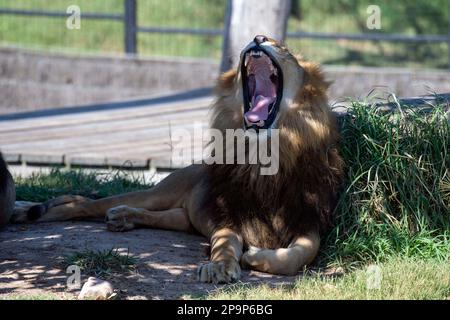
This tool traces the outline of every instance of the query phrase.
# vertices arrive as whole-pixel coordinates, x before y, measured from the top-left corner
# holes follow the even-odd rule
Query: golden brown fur
[[[288,50],[274,41],[270,40],[264,44],[279,64],[283,72],[283,94],[278,115],[273,128],[280,130],[279,154],[280,158],[278,174],[264,176],[259,174],[260,164],[228,165],[195,165],[176,171],[151,190],[122,195],[94,201],[77,197],[62,197],[31,208],[27,214],[18,213],[14,221],[27,221],[31,219],[42,221],[66,220],[76,218],[102,218],[106,215],[108,228],[113,231],[124,231],[139,227],[146,227],[199,232],[211,240],[211,262],[199,268],[198,276],[201,281],[212,282],[229,282],[239,279],[241,267],[279,274],[295,274],[305,265],[311,263],[318,251],[321,233],[329,226],[336,201],[337,190],[341,182],[343,163],[336,149],[339,135],[335,126],[335,121],[328,108],[326,92],[328,85],[317,65],[292,56]],[[243,129],[243,115],[242,80],[240,72],[230,70],[220,77],[215,91],[217,98],[212,110],[211,127],[223,131],[227,129]]]

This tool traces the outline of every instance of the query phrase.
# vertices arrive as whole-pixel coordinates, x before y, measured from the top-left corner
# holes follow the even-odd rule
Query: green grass
[[[101,198],[123,193],[146,189],[153,185],[146,184],[142,176],[137,175],[120,171],[115,171],[103,173],[88,172],[84,170],[65,170],[54,168],[49,174],[41,173],[34,174],[26,178],[20,177],[15,177],[16,186],[17,200],[34,201],[39,202],[48,200],[50,198],[68,194],[79,195],[95,199]]]
[[[437,107],[424,113],[413,108],[402,107],[391,113],[383,114],[375,108],[354,103],[351,117],[347,117],[342,124],[342,142],[340,151],[346,163],[347,181],[337,209],[336,225],[325,242],[323,256],[325,260],[345,264],[375,262],[383,261],[393,256],[412,257],[427,259],[450,260],[450,199],[448,191],[445,186],[450,176],[450,128],[448,120],[442,107]]]
[[[137,259],[131,256],[127,253],[126,255],[119,253],[118,249],[113,248],[109,250],[97,250],[99,251],[87,250],[81,251],[64,257],[63,264],[65,268],[72,265],[77,265],[85,275],[99,277],[112,276],[113,274],[127,272],[134,270],[137,262]]]
[[[388,33],[398,33],[410,35],[429,33],[434,34],[446,34],[448,17],[446,0],[408,2],[383,0],[376,0],[382,11],[382,29],[373,31],[365,27],[367,16],[366,7],[374,1],[366,0],[302,0],[301,17],[292,15],[288,22],[288,31],[338,32],[345,33],[377,32]],[[0,44],[11,45],[56,51],[107,53],[123,53],[123,24],[118,21],[97,21],[82,19],[81,30],[68,30],[65,26],[65,18],[25,17],[21,16],[2,16],[0,22]],[[391,43],[300,39],[288,39],[287,44],[294,52],[303,54],[310,59],[327,64],[353,64],[373,66],[397,66],[446,68],[448,63],[447,58],[448,49],[446,43],[424,44]],[[219,29],[223,28],[224,12],[226,0],[153,0],[151,1],[138,1],[138,25],[143,26],[153,26]],[[139,33],[138,38],[139,54],[154,56],[175,56],[212,58],[217,60],[221,58],[222,37],[198,36],[170,34],[149,34]],[[66,0],[0,0],[0,7],[31,9],[43,9],[63,11],[74,1]],[[82,12],[123,13],[123,0],[77,0]]]
[[[211,293],[206,299],[225,299],[246,300],[261,299],[292,300],[332,300],[377,299],[392,300],[415,299],[419,300],[444,299],[450,298],[450,264],[441,262],[401,259],[394,259],[378,265],[380,277],[379,286],[368,285],[368,279],[374,275],[365,268],[336,277],[329,277],[316,273],[307,273],[300,277],[294,284],[274,287],[265,284],[256,286],[238,284],[223,288]],[[376,284],[376,281],[369,281],[369,284]]]

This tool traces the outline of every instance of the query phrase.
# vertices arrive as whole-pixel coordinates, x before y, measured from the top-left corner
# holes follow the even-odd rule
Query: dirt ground
[[[78,222],[62,222],[57,223],[45,223],[30,225],[11,225],[0,231],[0,299],[17,296],[55,296],[62,299],[76,299],[80,290],[69,290],[66,285],[68,275],[61,265],[61,260],[64,256],[87,249],[94,250],[107,250],[118,247],[119,252],[128,252],[137,259],[137,267],[135,271],[117,275],[108,279],[118,292],[121,299],[171,299],[200,298],[222,286],[200,283],[196,279],[196,270],[198,265],[208,261],[206,239],[195,235],[168,231],[145,229],[134,230],[124,233],[114,233],[107,231],[104,223]],[[294,282],[295,277],[282,277],[244,270],[242,282],[256,284],[263,282],[275,285]],[[82,274],[82,282],[86,281],[90,274]]]

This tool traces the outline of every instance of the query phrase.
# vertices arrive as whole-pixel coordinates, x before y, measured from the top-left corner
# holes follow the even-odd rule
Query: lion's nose
[[[266,36],[262,35],[257,35],[254,39],[253,41],[258,45],[262,44],[263,43],[268,41],[268,38]]]

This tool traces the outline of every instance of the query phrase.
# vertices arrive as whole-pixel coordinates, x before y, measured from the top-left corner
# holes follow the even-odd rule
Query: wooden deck
[[[140,168],[172,169],[180,166],[172,163],[171,135],[174,130],[181,128],[193,131],[194,124],[206,127],[209,114],[209,108],[213,100],[211,95],[196,92],[168,97],[89,106],[0,116],[0,149],[8,162],[31,164],[72,166],[74,165],[111,167],[116,166]]]

